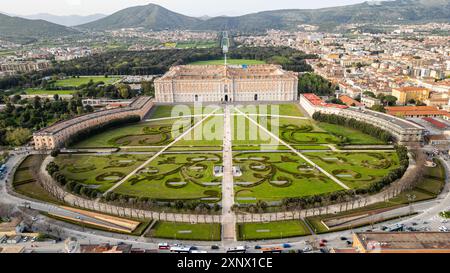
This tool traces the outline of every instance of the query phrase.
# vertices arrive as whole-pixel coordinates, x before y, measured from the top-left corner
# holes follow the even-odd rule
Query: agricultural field
[[[311,234],[308,228],[304,222],[300,220],[291,220],[289,221],[281,221],[262,223],[250,223],[238,224],[238,228],[239,240],[245,241],[267,239],[280,239],[292,237],[297,237],[309,235]]]
[[[150,235],[152,237],[169,239],[180,240],[212,241],[221,241],[221,224],[188,224],[184,223],[162,222],[160,221],[155,224],[152,229]]]
[[[265,64],[265,62],[264,61],[248,59],[227,59],[227,64],[230,65],[250,65]],[[224,63],[224,59],[220,59],[220,60],[197,61],[197,62],[190,63],[190,65],[223,65]]]
[[[69,78],[61,80],[57,80],[55,83],[56,88],[57,87],[66,87],[64,88],[71,87],[78,87],[84,84],[85,84],[89,83],[92,79],[93,82],[103,82],[108,85],[108,84],[112,84],[116,82],[121,79],[118,77],[114,77],[94,76],[81,76],[78,78]]]
[[[178,154],[163,154],[157,157],[128,180],[113,191],[120,194],[143,197],[160,200],[199,200],[211,202],[216,202],[221,200],[221,177],[216,177],[213,172],[214,166],[222,166],[222,154],[176,153]]]

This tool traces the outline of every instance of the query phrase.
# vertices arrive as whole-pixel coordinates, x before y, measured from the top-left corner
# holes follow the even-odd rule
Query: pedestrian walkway
[[[222,187],[222,240],[224,245],[231,243],[236,241],[236,216],[232,209],[234,202],[234,193],[233,170],[232,141],[232,132],[231,123],[230,106],[226,104],[224,113],[224,128],[223,151],[223,161],[224,167]]]

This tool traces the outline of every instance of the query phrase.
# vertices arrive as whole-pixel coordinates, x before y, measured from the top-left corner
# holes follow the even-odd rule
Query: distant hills
[[[150,5],[132,7],[124,9],[102,19],[89,23],[78,26],[80,28],[94,30],[108,30],[124,28],[135,28],[142,27],[148,29],[158,30],[169,29],[185,29],[190,28],[202,21],[201,19],[187,16],[177,13],[171,11],[155,4],[148,4]]]
[[[70,28],[42,20],[32,20],[16,17],[6,15],[0,13],[0,39],[1,39],[18,43],[28,43],[40,38],[48,38],[67,35],[76,34],[80,31]]]
[[[395,1],[377,1],[345,6],[317,9],[298,9],[267,11],[240,16],[233,16],[205,17],[198,18],[183,15],[154,4],[127,8],[105,17],[97,14],[89,17],[77,16],[70,17],[42,14],[30,17],[47,20],[32,20],[0,14],[0,39],[23,42],[27,42],[39,38],[69,35],[90,30],[100,31],[124,28],[143,28],[147,30],[170,30],[179,29],[220,31],[225,30],[245,32],[260,32],[269,29],[296,30],[300,24],[311,24],[320,26],[322,30],[332,30],[338,25],[351,23],[382,24],[421,23],[432,22],[450,22],[450,0],[397,0]],[[73,29],[62,25],[73,25],[77,22],[82,22]],[[59,23],[57,24],[48,22],[50,21]]]
[[[337,7],[318,9],[297,9],[268,11],[233,17],[224,16],[208,18],[195,18],[176,13],[155,4],[127,8],[104,18],[78,27],[93,30],[107,30],[123,28],[133,28],[142,27],[149,30],[178,29],[205,30],[232,30],[248,32],[255,31],[263,31],[269,29],[296,29],[299,24],[313,24],[328,28],[347,23],[382,23],[387,24],[418,23],[434,21],[450,22],[450,0],[398,0],[396,1],[386,1],[366,2],[359,4]]]
[[[108,15],[102,14],[94,14],[85,16],[75,15],[59,16],[46,13],[41,13],[37,14],[22,16],[18,16],[27,19],[37,20],[38,19],[47,21],[53,23],[65,26],[74,26],[84,24],[101,19],[107,16]]]

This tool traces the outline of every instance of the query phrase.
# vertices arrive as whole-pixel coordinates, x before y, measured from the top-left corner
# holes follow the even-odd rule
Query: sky
[[[303,9],[327,7],[352,4],[364,2],[364,0],[318,0],[314,1],[310,0],[0,0],[0,11],[11,14],[20,15],[29,15],[39,13],[48,13],[56,15],[88,15],[96,13],[111,14],[123,8],[151,3],[158,4],[176,12],[191,16],[204,16],[202,15],[215,16],[224,15],[233,16],[267,10],[294,8]]]

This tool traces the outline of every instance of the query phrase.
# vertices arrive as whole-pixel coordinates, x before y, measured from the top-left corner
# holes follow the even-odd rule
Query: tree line
[[[193,62],[220,59],[224,57],[220,48],[209,48],[207,49],[177,49],[142,51],[119,51],[107,52],[64,62],[53,62],[52,67],[46,70],[20,74],[7,77],[0,79],[0,90],[4,90],[19,87],[23,88],[30,87],[37,87],[41,85],[44,78],[56,75],[78,76],[85,75],[152,75],[163,74],[168,71],[171,66],[187,64]],[[260,60],[269,63],[282,65],[284,69],[299,72],[312,71],[312,68],[306,63],[305,59],[316,59],[317,55],[307,54],[300,51],[287,47],[240,47],[230,49],[229,57],[238,59],[242,58]]]

